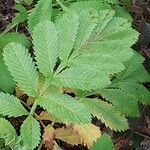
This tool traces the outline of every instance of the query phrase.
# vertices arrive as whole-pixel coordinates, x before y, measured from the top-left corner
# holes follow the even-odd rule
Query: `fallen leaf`
[[[48,126],[44,129],[44,133],[42,137],[43,139],[43,144],[44,144],[46,149],[49,150],[53,150],[54,144],[55,133],[55,129],[53,127],[49,126]]]

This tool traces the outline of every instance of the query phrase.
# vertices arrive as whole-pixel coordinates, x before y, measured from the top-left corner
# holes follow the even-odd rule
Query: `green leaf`
[[[66,123],[76,123],[81,124],[86,123],[90,123],[91,117],[91,116],[88,110],[82,105],[79,102],[67,95],[59,94],[51,94],[51,95],[38,98],[37,101],[39,105],[45,109],[50,113]]]
[[[66,64],[67,61],[70,55],[73,48],[74,44],[77,34],[77,32],[79,24],[79,18],[77,14],[78,13],[72,12],[67,12],[69,13],[65,13],[61,18],[57,20],[56,25],[58,32],[58,42],[59,52],[59,56],[61,60],[64,63],[62,64]]]
[[[3,54],[5,63],[8,67],[8,69],[11,73],[11,74],[14,78],[14,79],[17,83],[20,88],[26,93],[30,96],[31,96],[35,97],[37,94],[38,76],[37,73],[35,66],[35,64],[33,63],[31,58],[29,54],[27,49],[25,49],[25,47],[20,44],[16,43],[10,43],[4,48],[4,52]]]
[[[125,8],[118,5],[116,5],[112,8],[115,10],[115,16],[117,17],[121,17],[126,19],[130,22],[134,21],[133,20],[131,16],[128,12],[129,11],[125,10]]]
[[[52,76],[54,67],[57,60],[58,54],[58,49],[57,36],[57,32],[54,24],[50,21],[42,21],[44,22],[40,22],[35,28],[33,32],[33,41],[36,59],[37,62],[36,62],[41,73],[43,73],[45,77],[50,77]]]
[[[5,64],[4,63],[2,54],[0,54],[0,73],[1,71],[0,78],[0,92],[2,90],[3,91],[11,93],[13,92],[15,87],[15,83],[12,78],[12,77],[7,69]]]
[[[124,69],[121,73],[117,74],[116,78],[113,81],[112,85],[109,85],[113,88],[118,88],[124,91],[136,99],[141,102],[145,104],[150,104],[150,92],[140,83],[150,81],[150,76],[143,66],[142,64],[144,60],[144,58],[140,55],[138,53],[134,53],[134,54],[129,61],[125,62],[125,65],[126,69]]]
[[[38,121],[31,116],[27,116],[29,117],[27,118],[26,119],[23,123],[21,127],[21,133],[20,137],[21,135],[21,140],[23,141],[23,145],[26,146],[27,149],[31,149],[34,150],[32,149],[36,148],[40,141],[40,135],[41,137],[40,133],[41,135],[40,130],[40,126]]]
[[[10,147],[15,149],[15,147],[16,149],[18,145],[17,141],[18,143],[18,137],[16,132],[14,128],[11,124],[11,123],[6,120],[7,119],[1,118],[0,119],[0,138],[4,138],[5,140],[5,145],[9,145]]]
[[[20,100],[13,96],[11,96],[8,94],[2,93],[1,91],[0,96],[0,114],[4,116],[15,117],[26,115],[28,115],[28,113],[25,108],[24,108],[20,102]]]
[[[30,45],[30,44],[27,38],[22,34],[17,33],[13,32],[11,32],[6,34],[0,38],[0,50],[1,52],[3,48],[8,44],[12,42],[20,43],[26,47],[28,48]]]
[[[33,0],[24,0],[27,5],[31,5],[33,2]]]
[[[105,134],[104,134],[97,140],[98,141],[94,143],[90,150],[114,150],[113,143],[109,135]]]
[[[130,95],[127,93],[119,89],[102,89],[104,90],[100,90],[100,94],[109,101],[113,103],[112,104],[118,108],[119,110],[127,115],[132,117],[139,116],[138,100],[134,97],[131,95]]]
[[[38,2],[35,6],[35,7],[29,15],[28,20],[28,29],[30,33],[31,35],[32,33],[34,28],[39,22],[47,20],[51,20],[52,12],[52,0],[38,0]]]
[[[95,99],[85,98],[84,99],[80,99],[81,104],[85,105],[91,113],[92,114],[95,116],[99,117],[97,118],[99,119],[108,127],[112,130],[118,131],[122,131],[128,129],[128,124],[127,120],[124,115],[121,114],[115,107],[108,103],[100,100],[99,99]]]
[[[105,2],[107,2],[111,4],[118,4],[118,0],[105,0]]]
[[[105,72],[107,75],[120,72],[124,69],[125,69],[124,64],[119,61],[117,60],[119,59],[115,59],[111,56],[113,55],[107,54],[91,53],[83,52],[82,55],[79,56],[71,60],[70,61],[68,65],[71,66],[77,66],[86,67],[91,66],[92,69],[93,67],[93,69]]]
[[[70,10],[80,11],[85,9],[89,9],[93,8],[95,10],[99,11],[107,9],[110,9],[110,5],[101,0],[102,1],[98,0],[90,0],[86,1],[78,1],[74,3],[73,3],[69,6]]]
[[[58,86],[67,87],[75,89],[79,89],[85,91],[97,90],[98,89],[103,88],[110,84],[111,83],[109,78],[106,74],[105,72],[97,70],[99,69],[93,68],[89,66],[88,67],[82,66],[84,67],[78,66],[80,67],[72,67],[68,69],[66,69],[59,74],[54,77],[53,83]]]
[[[23,34],[15,33],[11,32],[13,33],[10,33],[6,34],[0,38],[0,73],[1,71],[0,78],[1,78],[0,83],[0,90],[11,93],[14,91],[15,83],[12,78],[8,70],[7,69],[6,65],[4,63],[2,54],[1,54],[4,47],[11,42],[15,42],[20,43],[25,46],[28,47],[30,46],[28,45],[30,45],[28,40],[27,39]]]
[[[95,28],[97,24],[97,19],[98,15],[97,11],[91,10],[82,10],[79,14],[79,19],[80,23],[78,32],[74,47],[75,49],[76,50],[81,48],[85,43],[92,33]]]

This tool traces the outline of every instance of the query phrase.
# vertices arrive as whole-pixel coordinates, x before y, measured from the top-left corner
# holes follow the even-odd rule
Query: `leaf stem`
[[[35,102],[32,107],[30,113],[30,115],[33,115],[35,111],[38,104],[36,103],[38,102]]]
[[[57,2],[64,11],[68,11],[68,9],[60,0],[56,0]]]

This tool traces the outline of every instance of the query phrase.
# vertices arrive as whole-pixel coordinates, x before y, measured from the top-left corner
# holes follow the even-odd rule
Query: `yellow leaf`
[[[92,145],[97,139],[98,138],[100,137],[101,133],[99,127],[96,126],[92,124],[87,124],[85,125],[74,125],[73,127],[75,131],[77,131],[80,137],[83,144],[86,145],[87,145],[88,148],[92,146]]]
[[[36,100],[32,97],[29,97],[27,100],[27,104],[28,106],[32,105],[35,101]]]
[[[42,137],[43,139],[43,144],[44,144],[46,149],[49,150],[53,150],[54,144],[55,133],[55,129],[53,127],[49,126],[48,126],[44,129],[44,133]]]
[[[23,91],[21,90],[20,89],[17,85],[15,89],[16,95],[16,97],[20,98],[23,94],[24,95]]]
[[[65,142],[70,144],[75,145],[81,144],[81,142],[78,132],[73,129],[72,126],[68,127],[70,126],[56,129],[56,138],[61,140]]]
[[[39,119],[42,120],[49,120],[54,122],[58,122],[62,123],[62,121],[51,114],[46,111],[42,111],[40,114]]]

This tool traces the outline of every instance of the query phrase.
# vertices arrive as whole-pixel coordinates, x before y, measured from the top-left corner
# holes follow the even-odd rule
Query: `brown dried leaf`
[[[44,144],[46,149],[49,150],[53,150],[54,144],[55,133],[55,129],[53,127],[49,126],[48,126],[44,129],[44,133],[42,137],[43,139],[43,144]]]

